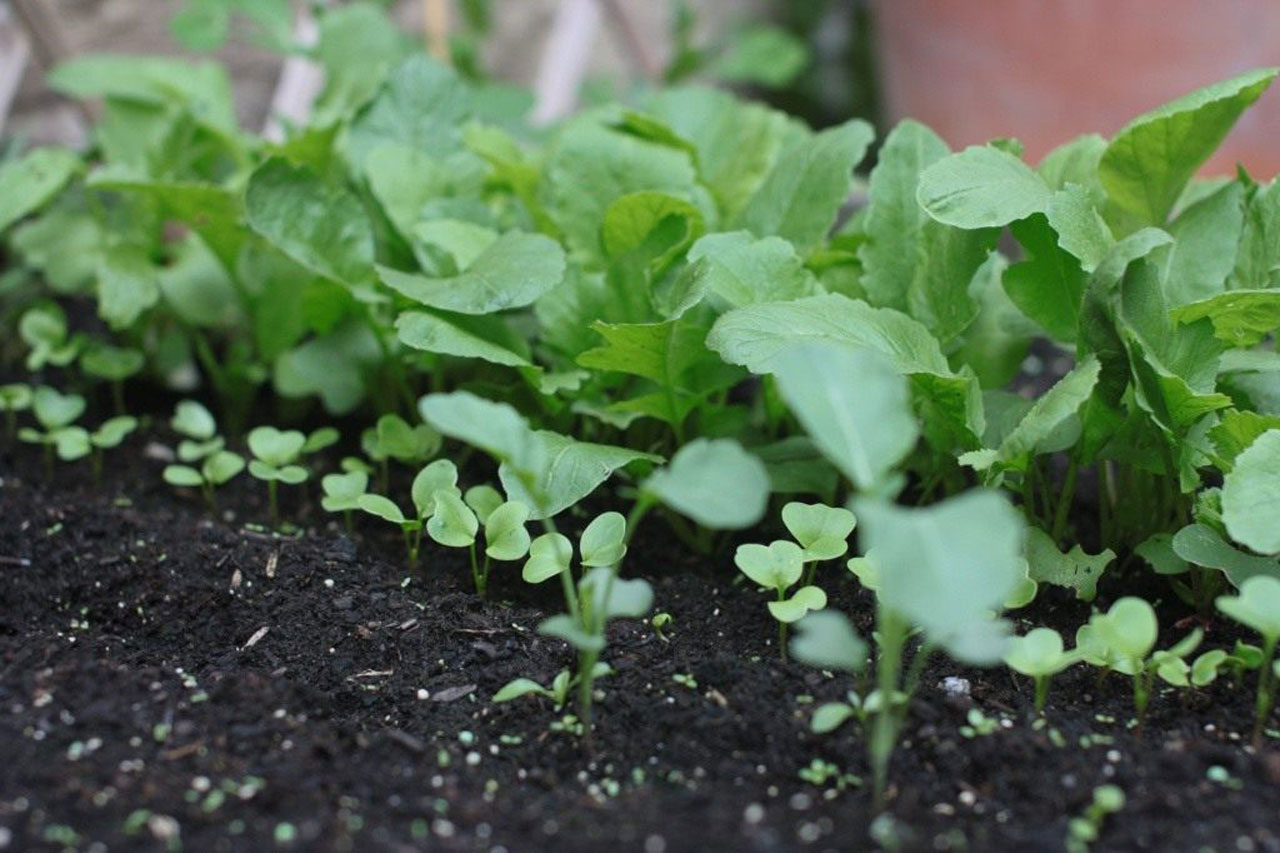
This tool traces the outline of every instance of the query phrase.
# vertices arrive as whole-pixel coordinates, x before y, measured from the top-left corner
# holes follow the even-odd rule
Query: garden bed
[[[428,547],[419,573],[405,571],[394,539],[347,538],[309,504],[294,508],[308,530],[296,539],[272,536],[245,522],[263,521],[262,499],[247,481],[224,496],[218,521],[167,489],[139,439],[110,461],[103,486],[88,485],[82,468],[63,467],[49,483],[34,452],[6,454],[0,467],[0,709],[0,849],[156,849],[163,838],[189,849],[266,849],[277,844],[317,849],[761,849],[851,849],[898,841],[904,849],[1061,850],[1071,817],[1084,813],[1098,785],[1117,784],[1128,802],[1105,822],[1096,850],[1280,850],[1280,751],[1271,738],[1258,753],[1247,746],[1253,696],[1222,679],[1205,689],[1157,694],[1141,734],[1128,728],[1133,702],[1126,679],[1075,666],[1055,679],[1044,727],[1035,727],[1030,682],[1002,670],[968,670],[940,657],[929,668],[894,760],[887,817],[876,822],[868,789],[845,776],[867,777],[864,741],[853,726],[827,737],[808,732],[811,704],[843,695],[849,680],[778,659],[772,623],[755,594],[733,584],[727,560],[705,561],[675,547],[656,525],[636,541],[630,570],[654,578],[658,607],[674,616],[663,641],[644,621],[615,622],[594,743],[555,730],[561,717],[546,700],[491,705],[492,693],[519,674],[547,679],[572,660],[567,646],[534,630],[556,606],[552,593],[497,574],[490,602],[474,596],[460,552]],[[1047,590],[1020,618],[1069,629],[1087,619],[1088,606]],[[830,568],[832,601],[869,634],[873,601]],[[991,733],[962,732],[972,708],[996,723]],[[816,759],[836,774],[819,785],[800,776]],[[944,689],[951,675],[968,680],[968,695]],[[1236,629],[1221,621],[1208,628],[1225,643]]]

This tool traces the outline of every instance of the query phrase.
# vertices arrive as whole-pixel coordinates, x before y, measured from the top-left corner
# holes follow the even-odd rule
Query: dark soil
[[[599,726],[591,749],[559,725],[562,715],[542,699],[492,705],[488,697],[517,675],[548,681],[571,660],[564,644],[539,637],[534,628],[556,606],[555,592],[500,575],[491,602],[474,597],[460,553],[429,550],[415,575],[398,563],[397,541],[369,527],[353,543],[307,501],[285,503],[294,516],[315,525],[298,538],[272,537],[243,523],[262,520],[257,484],[244,478],[229,491],[217,520],[160,482],[160,464],[136,440],[109,459],[106,485],[91,485],[87,465],[65,466],[47,483],[37,453],[0,456],[0,849],[375,850],[839,850],[876,848],[1025,851],[1063,849],[1069,819],[1083,812],[1098,784],[1117,784],[1128,795],[1125,809],[1107,819],[1094,850],[1280,850],[1280,742],[1271,736],[1261,753],[1246,747],[1254,693],[1221,682],[1199,691],[1160,690],[1141,734],[1129,727],[1131,700],[1127,682],[1075,667],[1054,680],[1046,726],[1032,726],[1030,683],[1003,670],[970,671],[940,658],[931,663],[893,766],[890,817],[876,821],[867,790],[850,777],[868,777],[863,740],[855,725],[823,738],[807,732],[811,704],[839,697],[851,683],[777,658],[776,632],[759,597],[737,585],[727,554],[710,561],[689,556],[653,519],[628,567],[655,580],[658,607],[675,617],[665,642],[641,621],[617,624],[606,657],[618,672],[600,683]],[[1051,590],[1019,617],[1070,629],[1087,618],[1087,607]],[[833,565],[823,571],[835,604],[867,627],[870,601]],[[1000,722],[993,733],[966,737],[960,730],[971,707]],[[844,779],[815,786],[798,775],[815,760],[829,762]],[[969,679],[969,695],[949,695],[941,684],[950,675]],[[1209,643],[1227,643],[1233,629],[1214,623]],[[1171,625],[1181,611],[1169,607],[1161,619]]]

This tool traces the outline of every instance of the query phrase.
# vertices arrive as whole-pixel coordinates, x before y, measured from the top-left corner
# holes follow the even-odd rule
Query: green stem
[[[1038,716],[1043,716],[1050,684],[1050,676],[1036,676],[1034,680],[1035,686],[1035,711]]]
[[[787,646],[787,623],[783,621],[779,620],[778,624],[779,630],[778,637],[780,656],[781,660],[785,663],[788,659]],[[781,602],[785,600],[785,589],[779,587],[777,600]]]
[[[889,764],[897,737],[898,719],[892,704],[901,676],[902,653],[907,631],[905,623],[882,604],[877,608],[877,621],[880,638],[880,648],[877,660],[877,686],[880,696],[880,707],[876,714],[868,744],[869,757],[873,772],[874,808],[879,812],[885,805]]]
[[[1051,534],[1055,544],[1059,544],[1065,532],[1068,519],[1074,499],[1079,465],[1076,457],[1073,453],[1070,458],[1066,475],[1057,501]]]
[[[124,416],[126,412],[124,401],[123,388],[123,380],[116,380],[111,382],[111,391],[114,409],[117,416]]]
[[[278,510],[277,482],[273,479],[268,481],[269,512],[271,524],[273,528],[279,528],[279,508]]]
[[[1275,700],[1276,687],[1273,666],[1273,661],[1276,649],[1277,641],[1269,638],[1264,641],[1263,658],[1259,679],[1258,692],[1256,702],[1256,717],[1252,740],[1255,748],[1260,748],[1263,734]]]
[[[348,509],[344,511],[344,524],[347,536],[351,538],[354,534],[354,529],[353,510]]]

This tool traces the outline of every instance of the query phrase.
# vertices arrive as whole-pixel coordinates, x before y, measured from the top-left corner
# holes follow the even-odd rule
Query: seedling
[[[756,544],[744,544],[739,546],[734,556],[735,564],[743,574],[762,588],[776,593],[777,599],[768,603],[769,611],[779,624],[780,657],[786,661],[787,626],[797,621],[811,611],[820,610],[827,605],[826,593],[819,587],[812,585],[799,587],[788,599],[788,590],[800,580],[804,573],[805,550],[793,542],[778,539],[767,546]]]
[[[573,690],[578,684],[578,677],[566,669],[560,671],[553,679],[550,685],[546,687],[529,678],[518,678],[503,686],[492,698],[493,703],[501,703],[527,696],[540,696],[551,700],[556,711],[561,710],[568,702]],[[593,680],[605,677],[613,673],[607,663],[600,662],[595,665],[592,675]]]
[[[468,489],[464,496],[464,503],[474,515],[484,533],[485,547],[482,561],[478,559],[474,533],[468,543],[471,568],[477,594],[482,598],[486,596],[492,560],[511,562],[523,559],[528,553],[532,541],[525,526],[530,514],[529,506],[520,501],[505,501],[496,490],[488,486],[477,486]]]
[[[291,485],[301,484],[309,478],[309,471],[298,462],[304,454],[315,452],[334,443],[338,438],[338,432],[332,428],[321,428],[308,436],[297,430],[282,431],[272,426],[261,426],[251,431],[246,439],[253,457],[248,464],[249,473],[254,477],[267,483],[269,511],[272,525],[278,528],[280,521],[277,491],[277,485],[281,482]]]
[[[857,520],[853,513],[846,509],[819,504],[806,504],[798,502],[790,502],[782,507],[781,517],[788,531],[803,550],[803,561],[808,566],[804,584],[808,586],[813,584],[817,566],[823,561],[837,559],[848,551],[848,538],[856,527]]]
[[[1219,610],[1232,619],[1258,632],[1262,638],[1261,654],[1258,662],[1259,674],[1253,742],[1255,747],[1260,746],[1264,729],[1274,705],[1280,668],[1280,662],[1274,661],[1277,644],[1280,640],[1280,580],[1267,575],[1256,575],[1243,581],[1237,595],[1220,596],[1216,603]]]
[[[91,346],[82,353],[80,359],[80,367],[86,374],[107,381],[110,385],[114,411],[118,417],[126,414],[123,391],[124,381],[142,370],[145,364],[145,356],[137,349],[116,347],[104,344],[97,344]]]
[[[1107,613],[1095,613],[1087,624],[1078,629],[1076,637],[1077,653],[1088,663],[1132,677],[1136,718],[1141,726],[1148,704],[1154,679],[1157,675],[1168,683],[1180,686],[1188,684],[1189,665],[1183,660],[1194,651],[1201,642],[1203,631],[1198,628],[1171,648],[1152,653],[1158,634],[1158,626],[1154,609],[1145,600],[1134,597],[1125,597],[1116,601]]]
[[[54,304],[46,304],[31,308],[23,314],[19,322],[19,333],[23,340],[30,348],[26,361],[27,370],[35,372],[48,365],[63,367],[73,362],[82,347],[79,337],[69,336],[65,316],[61,308]]]
[[[415,465],[424,464],[439,452],[442,441],[441,435],[426,424],[411,425],[398,415],[389,414],[381,416],[375,426],[363,432],[361,438],[362,449],[368,458],[379,464],[380,472],[380,488],[386,490],[388,483],[388,461],[393,459],[404,464]]]
[[[1097,841],[1106,816],[1117,813],[1123,809],[1126,801],[1124,791],[1115,785],[1102,785],[1094,790],[1092,800],[1082,816],[1076,817],[1069,822],[1066,846],[1069,853],[1087,853],[1090,844]]]
[[[226,442],[217,433],[217,424],[212,414],[201,403],[191,400],[183,400],[176,405],[174,414],[170,421],[170,427],[183,436],[177,448],[177,456],[180,461],[186,463],[193,463],[201,460],[224,448]]]
[[[654,614],[650,621],[650,624],[659,640],[665,643],[670,643],[670,638],[663,632],[674,622],[674,618],[669,612],[663,611]]]
[[[1043,714],[1052,677],[1079,660],[1077,654],[1065,652],[1061,635],[1053,629],[1041,627],[1034,629],[1023,636],[1012,639],[1004,657],[1005,664],[1018,673],[1031,677],[1035,685],[1035,712],[1038,716]]]
[[[344,525],[348,535],[353,534],[353,511],[359,508],[358,504],[359,498],[367,492],[368,480],[368,473],[358,470],[339,474],[335,473],[326,475],[322,478],[321,483],[324,494],[321,500],[322,508],[329,513],[342,512],[344,516]]]
[[[461,493],[457,486],[458,473],[455,465],[449,460],[441,459],[427,465],[418,472],[411,486],[411,500],[415,511],[407,516],[396,503],[383,496],[375,494],[362,494],[356,497],[356,506],[365,512],[385,520],[399,527],[403,536],[409,565],[414,568],[418,565],[422,536],[430,521],[438,512],[446,517],[432,527],[432,538],[439,536],[449,541],[461,541],[469,528],[473,539],[478,525],[474,515],[461,501]]]
[[[5,411],[6,423],[6,433],[8,440],[12,441],[16,437],[17,429],[17,413],[30,409],[33,399],[33,394],[30,386],[23,383],[14,383],[0,386],[0,410]]]
[[[104,422],[94,431],[86,436],[92,449],[91,461],[95,480],[100,480],[102,472],[104,451],[118,447],[138,426],[138,421],[134,416],[122,415],[111,418]]]
[[[182,488],[199,488],[208,508],[212,511],[216,509],[215,490],[241,473],[246,466],[244,458],[236,453],[220,449],[213,451],[199,460],[199,467],[182,464],[168,464],[163,472],[163,479],[171,485]]]
[[[966,714],[966,724],[959,727],[958,731],[962,737],[969,738],[983,737],[991,735],[1000,729],[1001,724],[999,718],[986,716],[981,710],[975,707],[968,710]]]
[[[18,432],[19,439],[25,442],[44,445],[46,469],[51,475],[55,450],[58,458],[64,461],[72,461],[88,455],[90,448],[87,430],[73,424],[84,412],[86,405],[84,398],[75,394],[64,395],[51,387],[41,386],[34,391],[32,402],[32,411],[41,429],[23,428]]]
[[[236,453],[225,450],[225,440],[217,434],[217,424],[212,414],[201,404],[191,399],[178,402],[170,422],[171,429],[185,437],[178,444],[176,454],[181,464],[170,464],[164,469],[163,478],[171,485],[183,488],[199,488],[208,508],[212,511],[216,509],[215,490],[243,472],[246,465],[244,458]]]

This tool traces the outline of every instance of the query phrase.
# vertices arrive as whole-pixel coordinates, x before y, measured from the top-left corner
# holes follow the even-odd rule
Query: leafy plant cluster
[[[1035,708],[1043,711],[1051,676],[1079,661],[1131,677],[1139,722],[1157,681],[1193,685],[1257,670],[1259,732],[1274,707],[1280,548],[1280,369],[1273,343],[1280,320],[1280,188],[1251,179],[1197,180],[1194,173],[1278,72],[1264,69],[1201,90],[1136,119],[1109,141],[1091,134],[1069,142],[1032,167],[1012,139],[952,152],[931,130],[907,120],[882,140],[863,208],[846,210],[854,173],[874,138],[860,120],[815,132],[783,114],[714,90],[675,86],[589,110],[545,134],[523,125],[524,96],[468,80],[414,51],[372,6],[352,3],[324,14],[316,55],[329,72],[313,121],[274,144],[236,127],[224,72],[151,58],[87,57],[56,69],[50,83],[68,94],[104,100],[91,151],[38,150],[0,166],[0,223],[12,260],[0,297],[22,345],[4,347],[30,371],[90,390],[105,381],[122,413],[125,381],[153,381],[215,401],[222,427],[202,404],[181,403],[170,426],[183,437],[165,479],[206,495],[245,470],[266,484],[272,521],[279,524],[277,490],[311,478],[307,456],[341,439],[331,426],[304,434],[289,419],[361,418],[360,453],[320,479],[328,512],[376,517],[400,530],[412,565],[424,540],[465,551],[482,595],[495,563],[518,564],[526,582],[558,581],[565,609],[539,627],[574,648],[577,662],[546,685],[520,678],[494,698],[542,695],[563,706],[577,689],[577,726],[588,734],[612,619],[643,617],[654,603],[650,584],[622,572],[635,531],[654,513],[685,546],[708,556],[776,510],[788,537],[738,546],[733,562],[767,597],[783,656],[858,675],[857,690],[814,715],[823,732],[853,717],[865,723],[876,794],[886,792],[890,757],[929,656],[939,651],[973,665],[1005,664],[1035,679]],[[1159,651],[1152,604],[1124,596],[1079,629],[1073,651],[1047,628],[1017,638],[1003,611],[1028,605],[1046,584],[1092,602],[1108,570],[1116,588],[1149,571],[1206,618],[1218,612],[1260,633],[1262,645],[1195,652],[1200,632]],[[68,459],[121,431],[73,426],[86,406],[43,385],[0,390],[6,414],[32,407],[38,425],[18,432]],[[843,565],[875,597],[874,649],[828,603],[823,564],[845,557],[856,528],[859,548]],[[611,510],[588,517],[580,503],[611,480]],[[244,431],[264,400],[276,406],[281,424]],[[397,493],[391,463],[416,471],[407,494]],[[1007,232],[1020,248],[1009,258],[998,247]],[[492,464],[497,483],[470,479]]]

